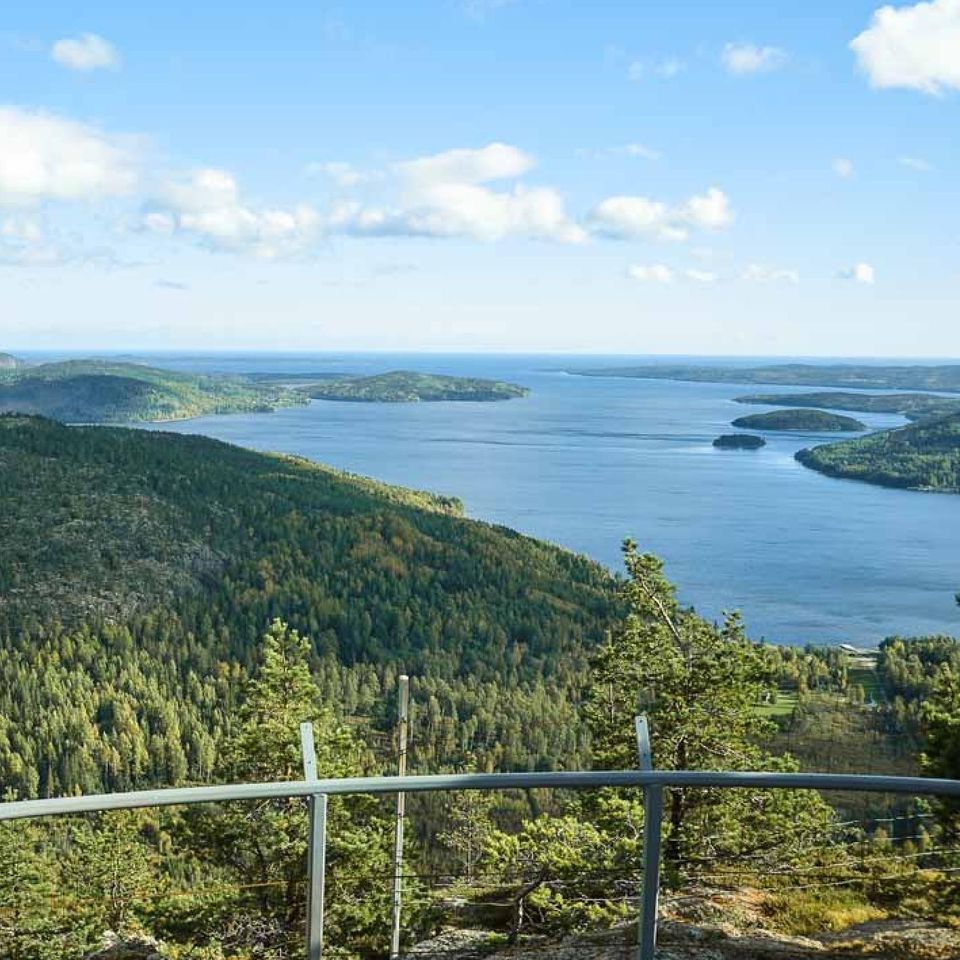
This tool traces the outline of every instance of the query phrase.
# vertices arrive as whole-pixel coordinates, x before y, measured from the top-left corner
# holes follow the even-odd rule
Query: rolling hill
[[[423,708],[433,720],[419,747],[435,766],[462,761],[465,750],[500,766],[540,766],[575,757],[583,742],[571,712],[588,654],[619,610],[614,577],[592,561],[501,527],[465,519],[457,500],[380,484],[295,458],[264,455],[201,437],[105,427],[68,427],[40,418],[2,416],[0,422],[0,787],[26,795],[109,789],[203,777],[263,630],[279,617],[311,638],[318,668],[333,701],[346,711],[374,713],[384,706],[378,692],[405,668],[433,690]]]
[[[208,414],[270,411],[279,407],[307,403],[303,394],[280,386],[227,377],[203,376],[158,369],[136,363],[91,359],[74,360],[30,366],[20,365],[0,370],[0,412],[13,412],[37,415],[72,423],[108,423],[184,419]]]

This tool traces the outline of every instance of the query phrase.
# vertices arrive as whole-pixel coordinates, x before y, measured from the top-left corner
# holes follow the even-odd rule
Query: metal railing
[[[642,789],[645,807],[643,862],[637,954],[638,960],[653,960],[656,944],[658,896],[660,884],[663,796],[665,788],[786,789],[869,792],[912,795],[960,797],[960,780],[875,775],[843,774],[639,770],[534,772],[487,774],[457,774],[329,779],[317,779],[308,741],[304,738],[305,780],[160,789],[121,793],[31,800],[0,803],[0,821],[154,807],[302,797],[310,801],[310,838],[308,848],[308,900],[306,950],[307,960],[320,960],[323,953],[323,906],[324,900],[327,803],[329,797],[356,794],[379,795],[471,790],[505,791],[518,789],[555,788],[570,790],[611,787]],[[644,724],[638,719],[638,744],[641,765],[649,764]]]

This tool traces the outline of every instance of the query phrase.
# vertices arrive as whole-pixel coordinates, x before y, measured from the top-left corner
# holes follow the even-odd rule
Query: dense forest
[[[856,419],[816,409],[786,409],[741,417],[734,420],[731,425],[743,429],[773,431],[834,432],[859,432],[867,429],[865,425]]]
[[[865,481],[882,485],[912,489],[955,493],[960,492],[960,414],[949,416],[876,433],[866,437],[848,440],[799,451],[796,456],[801,463],[831,476]]]
[[[219,413],[266,412],[280,407],[306,403],[305,395],[275,385],[222,376],[203,376],[158,369],[136,363],[92,359],[73,360],[35,365],[15,364],[0,368],[0,411],[40,415],[70,423],[99,423],[172,420]]]
[[[638,365],[626,367],[568,368],[567,373],[586,376],[634,378],[744,384],[777,384],[785,386],[817,386],[859,389],[925,390],[951,392],[960,392],[960,364],[926,365],[840,364],[816,364],[788,363],[754,367],[740,366],[665,364]]]
[[[547,721],[562,716],[591,647],[601,640],[617,608],[613,579],[598,564],[499,527],[460,518],[458,501],[378,484],[292,458],[266,456],[203,438],[111,428],[68,428],[38,418],[0,417],[0,513],[0,727],[0,786],[31,796],[207,777],[210,754],[264,626],[279,616],[311,637],[316,668],[349,712],[375,713],[399,669],[424,677],[420,715],[431,731],[422,748],[443,763],[473,752],[490,761],[547,767],[576,743],[576,735]],[[523,724],[523,713],[539,712],[544,724]],[[452,735],[444,724],[454,714],[463,721]]]
[[[822,408],[860,412],[900,414],[913,421],[928,419],[960,412],[960,399],[919,393],[873,394],[863,392],[809,392],[811,393],[757,394],[734,398],[736,403],[775,406]]]
[[[395,371],[372,376],[340,379],[331,378],[321,383],[306,385],[302,388],[313,399],[367,402],[499,401],[522,397],[530,393],[527,388],[504,382],[477,378],[469,378],[404,371]]]

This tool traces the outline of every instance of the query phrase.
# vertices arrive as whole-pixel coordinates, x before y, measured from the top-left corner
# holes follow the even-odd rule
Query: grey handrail
[[[6,802],[0,804],[0,821],[103,811],[216,802],[270,799],[318,795],[417,793],[454,790],[501,790],[542,788],[581,789],[608,787],[636,787],[794,789],[871,792],[917,795],[960,796],[960,780],[911,777],[853,774],[632,770],[598,771],[570,771],[377,777],[215,785]]]

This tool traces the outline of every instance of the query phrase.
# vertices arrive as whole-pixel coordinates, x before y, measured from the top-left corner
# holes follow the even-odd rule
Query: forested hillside
[[[268,623],[280,616],[312,637],[315,662],[338,709],[375,716],[384,709],[381,693],[401,668],[429,676],[421,709],[431,719],[420,748],[440,765],[475,754],[484,762],[547,766],[576,744],[576,734],[554,723],[569,708],[588,650],[601,638],[616,609],[611,576],[591,561],[507,530],[460,518],[458,501],[377,484],[294,458],[268,456],[198,437],[94,427],[70,428],[37,418],[0,417],[0,772],[0,789],[44,794],[204,777],[254,646]],[[467,723],[448,727],[451,713]],[[544,724],[528,722],[538,709]]]
[[[70,423],[104,423],[184,419],[207,414],[269,411],[280,407],[306,403],[306,395],[277,385],[221,376],[203,376],[158,369],[136,363],[91,359],[65,361],[32,366],[20,364],[0,365],[0,412],[14,412],[44,416]]]
[[[861,480],[887,486],[955,493],[960,492],[960,413],[949,416],[877,433],[853,440],[848,440],[799,451],[796,456],[801,463],[831,476]]]

